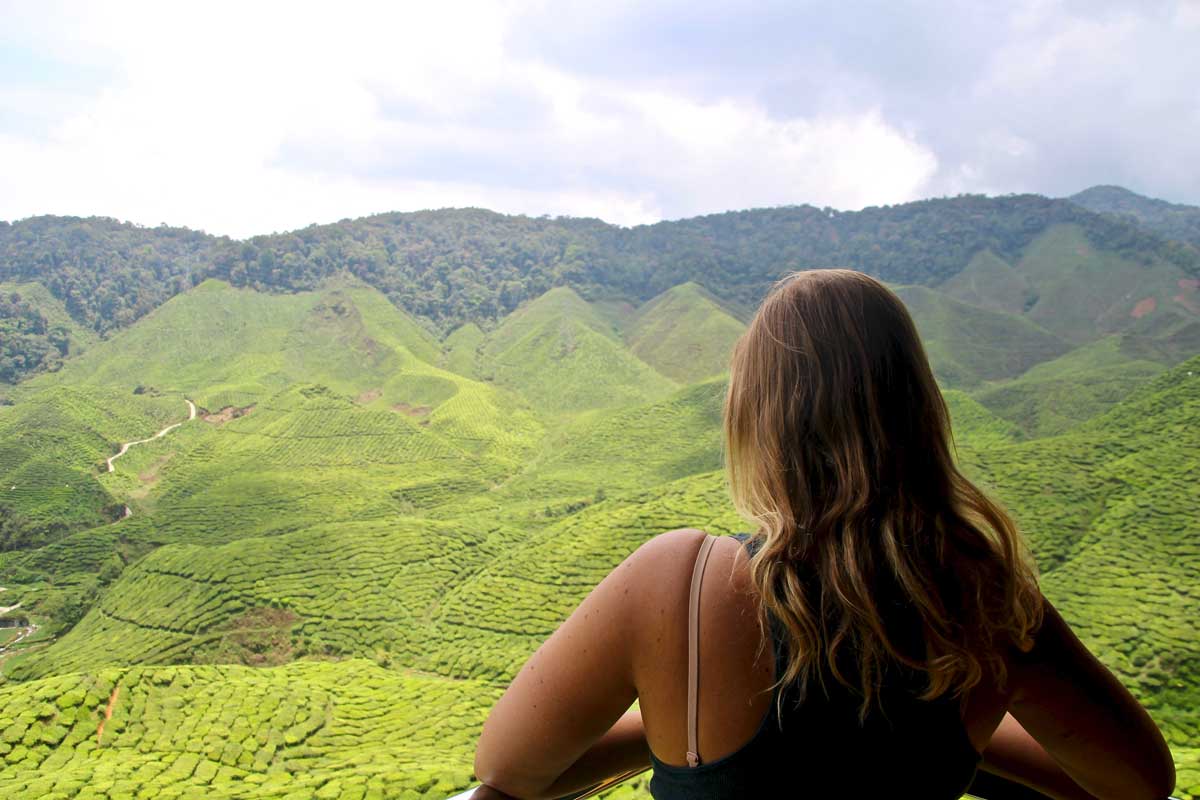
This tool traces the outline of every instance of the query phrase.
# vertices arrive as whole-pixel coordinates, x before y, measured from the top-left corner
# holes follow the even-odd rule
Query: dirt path
[[[102,737],[106,722],[110,719],[113,713],[114,707],[119,695],[120,690],[120,686],[118,685],[113,689],[105,709],[103,718],[99,723],[97,731],[97,746],[101,743]]]
[[[145,439],[124,443],[118,453],[110,457],[106,461],[109,473],[113,472],[115,469],[113,462],[122,456],[133,446],[149,442],[162,437],[171,431],[181,426],[184,422],[179,422],[165,427],[153,436]],[[184,398],[189,408],[189,418],[184,421],[189,421],[195,418],[197,412],[195,404],[189,399]]]
[[[3,655],[20,642],[36,633],[38,627],[34,622],[29,622],[18,636],[5,645],[0,645],[0,655]],[[21,603],[19,602],[14,605],[6,607],[0,607],[0,614],[9,612],[20,607]],[[6,591],[5,587],[0,586],[0,592]]]
[[[30,623],[28,627],[24,628],[23,632],[5,646],[0,646],[0,654],[2,654],[9,650],[23,640],[33,635],[38,630],[38,626],[36,624]]]

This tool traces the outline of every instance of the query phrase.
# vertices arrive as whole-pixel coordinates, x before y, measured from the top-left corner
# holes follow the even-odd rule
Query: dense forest
[[[19,294],[15,293],[0,293],[0,381],[13,382],[30,373],[47,369],[53,369],[68,352],[69,342],[67,331],[60,326],[52,326],[42,313]]]
[[[1091,211],[1124,219],[1167,238],[1200,246],[1200,207],[1172,203],[1162,200],[1143,196],[1118,186],[1095,186],[1068,198],[1073,202]]]
[[[988,197],[971,195],[844,212],[805,205],[733,212],[624,229],[593,219],[508,216],[476,208],[385,214],[239,241],[179,228],[145,228],[104,218],[40,217],[0,225],[0,281],[38,281],[61,301],[72,318],[100,335],[127,326],[171,297],[210,276],[268,292],[311,289],[332,275],[346,271],[383,292],[390,300],[443,334],[470,320],[486,328],[524,302],[555,286],[570,286],[589,299],[621,298],[641,302],[679,283],[693,281],[734,304],[753,305],[768,284],[786,271],[816,266],[849,266],[894,282],[935,285],[955,275],[982,249],[1012,260],[1046,227],[1063,222],[1080,225],[1093,246],[1139,260],[1163,260],[1200,275],[1200,249],[1141,229],[1134,220],[1093,213],[1072,202],[1031,195]],[[41,332],[27,311],[3,311],[5,381],[51,366],[55,347],[50,330]]]

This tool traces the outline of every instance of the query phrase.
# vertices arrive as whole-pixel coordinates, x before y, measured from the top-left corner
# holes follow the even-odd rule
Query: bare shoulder
[[[697,529],[685,528],[661,533],[643,543],[614,570],[610,577],[616,579],[620,586],[619,597],[632,603],[638,612],[631,618],[634,624],[647,618],[646,610],[653,609],[657,612],[672,606],[680,593],[686,591],[686,582],[690,580],[692,565],[706,532]]]
[[[671,608],[686,603],[693,570],[701,544],[707,535],[705,531],[694,528],[681,528],[662,533],[648,540],[626,559],[616,572],[628,571],[627,588],[637,592],[637,599],[643,607],[649,604],[659,608]],[[736,568],[747,561],[746,552],[733,537],[718,536],[710,555],[706,573],[705,592],[709,589],[711,576],[740,576],[745,572]],[[745,581],[736,579],[732,582],[735,588],[744,588]],[[723,590],[713,587],[718,596]]]
[[[632,644],[649,672],[659,672],[660,661],[668,653],[686,652],[686,626],[691,579],[699,550],[707,534],[700,529],[682,528],[659,534],[641,545],[615,572],[625,572],[621,595],[631,601],[636,612],[629,615]],[[702,597],[702,613],[714,633],[726,626],[720,621],[727,617],[736,617],[735,625],[743,625],[753,605],[748,599],[751,593],[747,554],[739,542],[731,537],[718,536],[713,546],[706,566]]]
[[[646,560],[667,559],[672,561],[690,550],[694,555],[707,533],[699,528],[679,528],[659,534],[646,541],[630,556],[630,560],[636,559],[640,562]]]

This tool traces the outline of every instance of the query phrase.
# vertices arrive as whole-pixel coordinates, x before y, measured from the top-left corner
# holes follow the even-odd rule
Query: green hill
[[[220,410],[222,401],[267,396],[295,382],[320,381],[352,396],[371,390],[388,377],[423,358],[429,361],[440,359],[440,348],[428,333],[372,289],[352,284],[292,295],[268,295],[209,280],[163,304],[136,326],[101,343],[71,363],[64,373],[31,385],[37,387],[66,383],[98,385],[147,386],[188,395],[206,409]]]
[[[1037,298],[1027,278],[1002,259],[987,249],[976,254],[964,269],[937,287],[941,291],[955,298],[976,306],[1018,315],[1024,313]]]
[[[479,350],[484,341],[485,337],[480,328],[474,323],[468,323],[454,330],[444,341],[443,345],[446,353],[445,366],[452,371],[465,376],[473,378],[477,376],[477,360],[479,356]]]
[[[1061,225],[1050,228],[1033,241],[1015,268],[1029,281],[1037,298],[1027,313],[1030,319],[1069,340],[1080,343],[1095,339],[1102,333],[1143,330],[1162,325],[1161,316],[1190,320],[1200,316],[1200,303],[1193,302],[1194,289],[1187,289],[1192,277],[1173,264],[1154,259],[1143,262],[1097,249],[1077,225]]]
[[[727,311],[699,285],[689,282],[670,289],[643,305],[638,311],[626,333],[626,340],[633,353],[664,375],[680,382],[694,382],[726,372],[733,346],[746,327]]]
[[[685,284],[636,309],[614,298],[593,304],[563,285],[521,306],[489,330],[467,324],[440,342],[382,292],[342,275],[314,290],[280,295],[206,280],[63,364],[12,388],[13,406],[0,406],[0,499],[25,516],[30,535],[0,550],[0,584],[39,630],[0,656],[0,794],[132,796],[295,797],[445,797],[470,781],[470,751],[481,719],[522,662],[600,578],[651,535],[685,525],[726,533],[746,528],[729,505],[720,450],[721,356],[742,327],[706,290]],[[1200,781],[1200,655],[1189,621],[1198,615],[1196,503],[1200,361],[1178,361],[1191,335],[1187,317],[1153,314],[1134,327],[1072,348],[1019,311],[985,308],[927,287],[902,287],[945,388],[961,465],[1001,498],[1025,528],[1043,570],[1045,591],[1168,730],[1186,787]],[[995,256],[974,260],[976,284],[960,296],[987,305],[987,270],[1018,272]],[[186,418],[185,396],[200,405],[198,416],[101,467],[120,447]]]
[[[942,391],[950,413],[956,447],[979,451],[993,447],[1011,444],[1021,438],[1021,432],[1015,425],[993,413],[972,396],[960,390],[948,389]]]
[[[1200,614],[1200,529],[1195,512],[1200,472],[1200,357],[1196,357],[1154,378],[1117,405],[1066,434],[990,450],[979,455],[977,470],[1014,511],[1033,543],[1043,569],[1045,590],[1098,655],[1127,681],[1165,727],[1173,744],[1195,747],[1200,729],[1200,644],[1190,622]]]
[[[1154,340],[1130,334],[1114,334],[1037,365],[1015,379],[995,384],[979,392],[978,400],[1000,416],[1013,422],[1031,436],[1051,435],[1064,432],[1120,402],[1139,386],[1165,369],[1173,360],[1159,343]]]
[[[984,381],[1014,377],[1036,364],[1066,352],[1067,347],[1059,338],[1026,319],[1016,315],[969,305],[924,287],[908,286],[895,289],[916,322],[931,363],[939,380],[951,387],[973,387]]]
[[[663,397],[675,387],[674,383],[628,351],[610,324],[571,289],[559,287],[510,315],[486,338],[483,347],[483,356],[490,369],[485,375],[501,385],[520,393],[535,407],[553,413],[608,407]]]
[[[17,550],[4,558],[11,580],[40,587],[23,606],[47,616],[47,630],[73,623],[94,599],[99,573],[117,569],[149,548],[168,542],[215,543],[297,529],[322,521],[373,519],[435,504],[466,487],[480,491],[519,469],[542,435],[541,423],[514,396],[431,365],[412,353],[440,359],[440,350],[425,332],[372,289],[345,285],[318,293],[266,295],[210,281],[166,303],[136,326],[96,345],[58,371],[17,386],[16,405],[0,409],[0,507],[6,512],[4,539]],[[104,462],[123,442],[140,440],[187,417],[186,395],[200,406],[200,416],[163,437],[131,448],[109,473]],[[67,552],[28,548],[61,541]]]
[[[506,317],[487,337],[484,347],[484,357],[493,359],[542,328],[548,323],[564,319],[568,319],[601,335],[615,340],[619,340],[619,330],[575,291],[568,287],[556,287],[518,308]]]
[[[1200,282],[1175,264],[1149,254],[1122,255],[1115,250],[1097,247],[1082,227],[1073,223],[1049,226],[1029,243],[1017,260],[1009,263],[987,250],[977,254],[964,269],[937,287],[941,292],[973,305],[1024,317],[1077,347],[1116,333],[1129,333],[1141,346],[1159,350],[1152,360],[1172,363],[1200,350]]]
[[[1159,199],[1142,196],[1122,187],[1108,185],[1091,187],[1066,199],[1093,212],[1131,220],[1143,228],[1169,238],[1200,246],[1200,207],[1171,203]]]
[[[10,537],[3,549],[49,543],[74,529],[110,522],[120,514],[120,503],[105,487],[99,477],[106,458],[116,453],[120,442],[138,439],[187,416],[187,408],[179,397],[152,396],[86,387],[71,387],[37,394],[14,406],[0,410],[0,508],[5,518],[5,532]]]

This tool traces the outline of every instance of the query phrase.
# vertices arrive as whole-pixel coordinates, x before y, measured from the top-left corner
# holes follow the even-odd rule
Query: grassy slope
[[[646,401],[664,397],[675,388],[675,384],[629,352],[621,341],[615,328],[570,289],[558,287],[515,312],[489,335],[483,347],[487,369],[484,373],[497,383],[520,393],[536,408],[553,415]]]
[[[1072,225],[1057,225],[1050,228],[1031,243],[1016,268],[1032,285],[1038,299],[1027,312],[1030,319],[1071,341],[1084,343],[1106,333],[1141,330],[1165,324],[1161,317],[1183,320],[1196,319],[1200,310],[1176,299],[1187,291],[1179,284],[1190,277],[1174,266],[1160,262],[1139,264],[1111,253],[1094,249],[1080,229]]]
[[[1003,260],[990,251],[981,251],[972,258],[963,270],[938,286],[939,290],[959,300],[982,307],[1014,314],[1022,314],[1032,299],[1032,290],[1027,278]]]
[[[445,361],[446,368],[461,375],[473,378],[477,376],[476,367],[478,352],[484,340],[484,334],[476,324],[468,323],[453,331],[443,342],[446,354]]]
[[[993,413],[972,396],[960,390],[947,389],[942,391],[950,413],[956,447],[966,447],[974,451],[979,451],[1010,444],[1020,438],[1020,431],[1016,426]]]
[[[911,312],[923,339],[930,361],[939,380],[952,387],[970,388],[984,381],[1015,377],[1035,364],[1066,352],[1067,347],[1059,338],[1026,319],[1006,312],[987,310],[967,304],[925,287],[907,286],[896,290]]]
[[[630,373],[599,374],[545,359],[519,375],[562,383],[510,385],[551,401],[547,410],[496,387],[437,367],[441,351],[412,354],[430,341],[351,286],[298,296],[262,296],[209,283],[166,316],[131,341],[163,385],[177,387],[163,362],[173,359],[188,391],[210,402],[255,403],[253,413],[216,425],[199,420],[131,453],[98,482],[112,496],[135,506],[133,519],[76,532],[56,545],[0,560],[0,578],[36,610],[39,596],[93,575],[115,558],[128,564],[81,623],[53,644],[34,646],[2,662],[4,673],[30,682],[0,689],[14,742],[1,755],[0,790],[54,779],[69,797],[78,779],[97,781],[109,796],[161,787],[226,796],[308,795],[327,780],[331,797],[374,785],[384,797],[407,791],[443,796],[466,779],[471,737],[491,700],[524,659],[601,577],[649,536],[685,524],[722,532],[743,528],[726,499],[717,436],[723,382],[717,379],[679,389],[624,351],[612,321],[564,290],[525,308],[482,343],[481,368],[500,355],[545,356],[533,343],[566,327],[597,352],[619,355]],[[1196,615],[1194,506],[1196,391],[1181,376],[1200,367],[1191,361],[1070,434],[1021,442],[1019,430],[961,391],[947,391],[963,465],[1001,495],[1027,528],[1046,573],[1047,592],[1166,724],[1184,762],[1196,753],[1196,656],[1183,622]],[[9,415],[51,402],[52,391],[113,392],[107,403],[124,407],[139,369],[103,343],[58,375],[39,378]],[[85,745],[96,720],[91,699],[84,724],[55,716],[66,690],[121,674],[130,690],[129,721],[102,748]],[[255,717],[275,696],[328,698],[324,738],[291,752],[280,744],[297,719]],[[211,751],[233,705],[193,704],[228,684],[246,693],[241,749]],[[164,330],[182,323],[200,325],[238,372],[184,348]],[[262,664],[353,656],[373,658],[391,671],[353,662],[295,664],[255,672],[234,667],[140,666],[198,662]],[[616,388],[612,408],[590,408],[577,397],[555,397],[572,382]],[[1084,374],[1108,355],[1078,353],[1028,375]],[[384,711],[389,695],[420,697],[423,721],[376,726],[374,720],[403,719],[406,708]],[[949,333],[963,305],[917,292]],[[287,347],[280,356],[239,335],[254,326]],[[946,340],[948,351],[970,365],[982,346]],[[1114,622],[1126,604],[1149,621],[1135,630]],[[1040,347],[1046,337],[1002,314],[1001,322]],[[443,753],[430,745],[429,734],[451,738]],[[481,337],[464,335],[465,351],[481,349]],[[162,731],[181,725],[189,736],[167,739]],[[156,357],[149,340],[156,336],[169,348]],[[406,668],[430,674],[410,686]],[[1136,522],[1141,547],[1127,546]],[[220,337],[230,331],[249,353]],[[69,669],[85,677],[53,677]]]
[[[429,335],[375,291],[352,284],[331,286],[324,291],[275,296],[234,288],[211,279],[162,305],[137,325],[91,349],[58,374],[30,382],[30,390],[58,385],[151,386],[161,390],[187,394],[203,407],[215,410],[227,404],[239,405],[272,394],[296,382],[320,382],[352,397],[377,387],[379,381],[422,359],[437,360],[441,353]]]
[[[1195,748],[1200,739],[1200,645],[1192,621],[1200,616],[1200,531],[1195,513],[1200,473],[1200,363],[1199,356],[1155,378],[1118,405],[1066,434],[978,452],[971,469],[1010,506],[1030,539],[1044,571],[1044,589],[1104,661],[1126,680],[1165,728],[1173,746]],[[1183,788],[1200,783],[1195,763]]]
[[[642,306],[626,332],[626,340],[633,353],[663,374],[680,382],[693,382],[721,374],[729,368],[729,360],[733,345],[746,327],[717,303],[709,294],[696,284],[689,282],[672,288]]]
[[[373,797],[444,798],[468,785],[474,740],[470,732],[482,724],[482,701],[497,696],[497,690],[484,684],[394,672],[363,660],[334,663],[303,662],[264,671],[238,666],[117,669],[51,678],[30,684],[0,688],[0,755],[9,764],[0,774],[0,793],[7,797],[87,797],[324,798]],[[112,697],[111,714],[96,735]]]
[[[128,390],[74,386],[28,395],[28,399],[12,407],[0,408],[0,506],[41,526],[59,522],[68,530],[109,521],[116,499],[106,490],[99,473],[105,459],[118,451],[120,442],[143,438],[187,416],[187,408],[180,397],[137,395]]]
[[[1163,371],[1168,363],[1152,341],[1139,345],[1142,338],[1129,334],[1115,334],[1077,348],[1059,357],[1035,366],[1017,378],[988,387],[978,394],[978,399],[995,413],[1016,424],[1030,436],[1043,436],[1061,433],[1102,412],[1124,399],[1141,384]]]
[[[517,400],[492,387],[439,369],[412,355],[413,350],[437,356],[430,339],[373,291],[351,286],[296,297],[260,295],[211,282],[171,301],[138,326],[100,344],[59,373],[40,377],[20,387],[25,400],[0,412],[0,430],[4,430],[0,475],[9,480],[7,498],[22,513],[62,523],[63,547],[5,556],[9,575],[29,584],[53,580],[57,589],[33,594],[47,599],[61,590],[81,597],[91,591],[95,579],[76,580],[77,570],[91,575],[123,552],[172,541],[213,543],[297,529],[323,521],[379,519],[436,502],[448,486],[481,490],[518,469],[542,435],[539,421]],[[229,404],[252,412],[217,425],[198,418],[159,440],[131,449],[112,473],[97,474],[96,464],[117,450],[116,442],[143,438],[186,415],[182,392],[213,411]],[[132,394],[140,382],[173,386],[179,395]],[[115,526],[108,524],[123,503],[134,509],[134,517]]]

